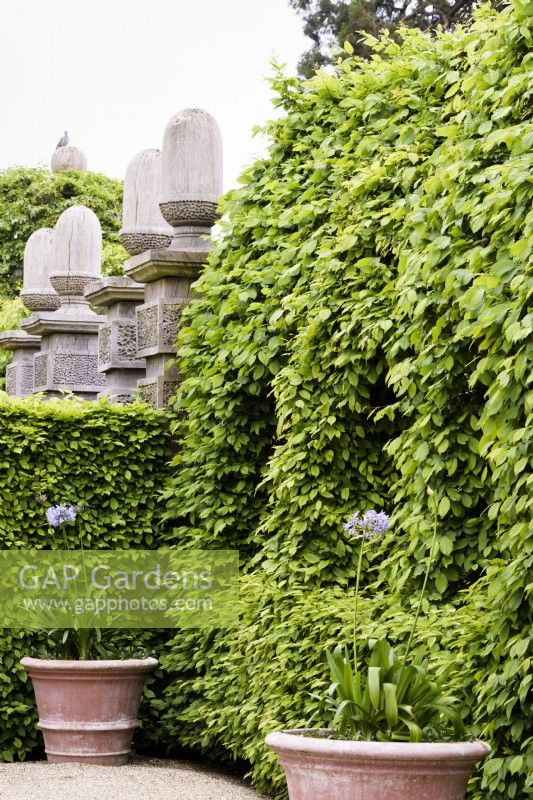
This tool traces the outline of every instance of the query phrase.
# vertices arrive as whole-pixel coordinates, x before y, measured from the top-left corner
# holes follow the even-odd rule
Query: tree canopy
[[[384,30],[394,31],[401,25],[419,28],[423,30],[431,30],[439,26],[448,29],[457,23],[470,18],[475,0],[438,0],[429,4],[421,0],[289,0],[290,4],[304,20],[304,32],[312,41],[312,46],[302,57],[299,65],[300,73],[309,78],[316,68],[332,62],[332,46],[348,41],[358,55],[366,56],[370,55],[370,49],[362,40],[362,31],[375,36]],[[499,4],[496,0],[493,5]]]

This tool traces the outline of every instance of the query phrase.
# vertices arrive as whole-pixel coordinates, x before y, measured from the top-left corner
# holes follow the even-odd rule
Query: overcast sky
[[[293,73],[300,55],[310,43],[302,33],[302,24],[286,0],[10,0],[0,0],[0,169],[13,165],[48,166],[53,149],[66,128],[72,142],[86,153],[89,169],[122,178],[129,159],[143,148],[160,147],[167,119],[183,107],[202,107],[214,115],[221,127],[225,148],[224,159],[225,189],[232,188],[241,169],[264,151],[264,142],[251,136],[251,128],[273,116],[271,90],[265,79],[271,72],[269,61],[275,56]]]

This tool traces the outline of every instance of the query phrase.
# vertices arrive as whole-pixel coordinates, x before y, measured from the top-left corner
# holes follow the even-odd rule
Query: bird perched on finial
[[[66,146],[69,142],[69,138],[68,133],[66,130],[56,146],[56,149]]]

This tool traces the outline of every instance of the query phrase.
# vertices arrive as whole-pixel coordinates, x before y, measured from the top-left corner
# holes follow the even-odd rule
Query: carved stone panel
[[[34,359],[34,388],[36,391],[43,390],[46,388],[48,381],[48,354],[37,354]]]
[[[21,396],[25,396],[29,395],[33,392],[34,384],[34,373],[33,364],[28,364],[26,363],[19,366],[19,377],[18,394]]]
[[[6,391],[8,395],[13,396],[17,396],[17,365],[11,364],[6,367]]]
[[[183,302],[162,302],[162,309],[161,332],[161,342],[163,347],[174,348],[181,318],[183,310],[187,303]]]
[[[162,403],[162,407],[168,407],[179,386],[179,381],[169,380],[164,380],[162,384],[162,393],[161,399]]]
[[[133,323],[126,323],[120,322],[117,327],[117,356],[120,360],[131,361],[136,359],[137,341],[137,334],[136,325]]]
[[[100,386],[105,384],[105,377],[98,372],[98,356],[93,354],[71,353],[53,353],[53,366],[52,381],[54,385],[59,386],[84,385],[91,385]]]
[[[176,392],[180,383],[180,379],[176,379],[176,372],[174,371],[172,377],[160,376],[153,380],[143,380],[138,382],[139,391],[142,398],[151,405],[157,408],[167,408]]]
[[[158,323],[158,305],[151,306],[141,306],[136,309],[137,319],[137,355],[139,356],[141,352],[150,348],[157,347],[158,333],[157,327]]]
[[[157,381],[152,382],[144,384],[139,384],[140,393],[142,398],[149,404],[154,407],[157,407],[158,392],[158,388]]]
[[[156,304],[137,307],[137,357],[145,357],[160,354],[172,354],[176,352],[176,341],[183,310],[189,302],[189,298],[181,300],[159,300]]]
[[[98,358],[98,362],[100,367],[110,361],[111,357],[111,329],[110,325],[103,325],[99,327],[98,340],[99,349]]]

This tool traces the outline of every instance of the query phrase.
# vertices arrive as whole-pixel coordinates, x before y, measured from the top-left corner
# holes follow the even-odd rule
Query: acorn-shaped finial
[[[87,171],[87,160],[85,154],[78,148],[72,145],[68,144],[66,145],[57,147],[52,156],[51,163],[51,168],[52,172],[56,173],[67,170]]]
[[[62,305],[74,303],[88,305],[83,293],[86,285],[100,276],[102,253],[102,233],[99,221],[93,211],[83,206],[73,206],[62,213],[56,224],[54,232],[54,268],[50,276],[51,284],[60,296]]]
[[[216,120],[206,111],[199,109],[184,109],[169,119],[164,135],[162,156],[163,166],[163,176],[160,206],[162,215],[174,229],[174,239],[169,249],[179,249],[180,245],[175,239],[183,235],[182,228],[188,228],[187,234],[209,233],[217,218],[217,204],[222,192],[222,137]]]
[[[30,311],[53,310],[58,308],[60,304],[59,298],[50,282],[50,274],[53,268],[54,260],[54,231],[49,228],[41,228],[33,233],[27,241],[24,252],[23,281],[23,287],[21,295],[24,304]]]
[[[162,155],[158,149],[146,149],[135,155],[128,165],[125,176],[124,185],[122,228],[119,235],[123,246],[132,256],[150,249],[167,249],[172,239],[173,231],[162,217],[159,207],[162,185]]]

